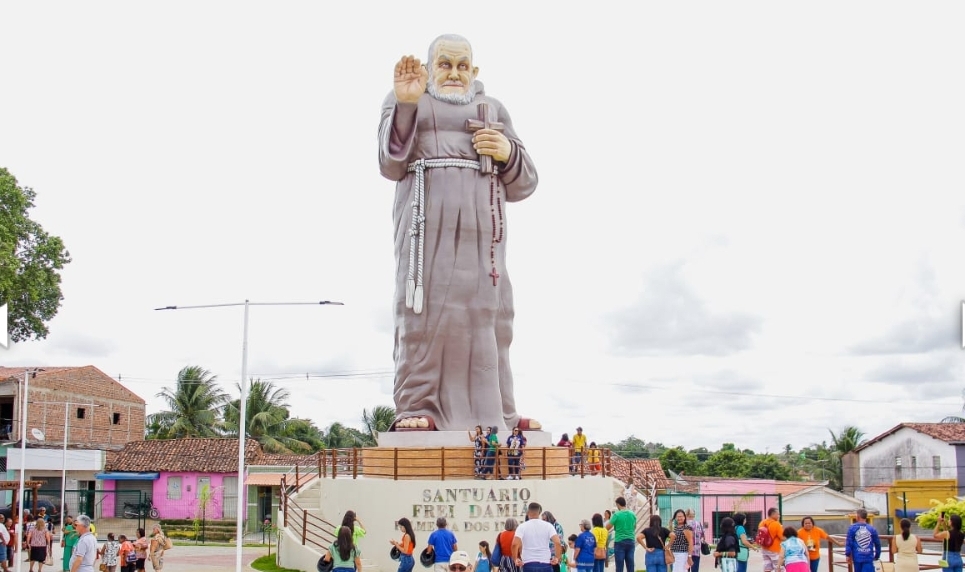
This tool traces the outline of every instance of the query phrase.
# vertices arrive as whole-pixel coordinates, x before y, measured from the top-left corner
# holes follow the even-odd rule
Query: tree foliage
[[[217,377],[201,366],[186,366],[179,371],[174,388],[165,388],[158,394],[167,404],[168,410],[151,415],[147,417],[148,438],[169,439],[188,437],[218,437],[223,435],[223,425],[221,415],[222,408],[227,401],[227,396],[217,383]]]
[[[28,211],[34,207],[35,192],[30,187],[21,187],[14,176],[5,168],[0,168],[0,304],[8,304],[8,330],[11,341],[17,342],[32,339],[45,339],[49,332],[47,324],[57,313],[63,298],[60,272],[71,260],[63,242],[59,237],[50,235],[36,222],[29,218]]]
[[[708,475],[726,477],[743,477],[747,476],[748,460],[742,453],[734,450],[723,450],[723,449],[709,456],[702,466],[701,473]]]
[[[661,465],[665,471],[672,471],[681,475],[697,475],[700,464],[697,456],[684,450],[682,446],[677,448],[667,449],[659,458]]]

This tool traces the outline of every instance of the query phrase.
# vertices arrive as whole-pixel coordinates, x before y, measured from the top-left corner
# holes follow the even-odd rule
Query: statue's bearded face
[[[475,96],[475,79],[478,69],[472,66],[470,46],[463,42],[440,41],[436,46],[430,70],[431,75],[428,87],[429,94],[440,100],[458,104],[469,104]]]

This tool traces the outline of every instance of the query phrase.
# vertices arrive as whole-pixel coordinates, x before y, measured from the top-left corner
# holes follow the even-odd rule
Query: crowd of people
[[[509,517],[491,545],[486,539],[478,541],[476,558],[460,548],[455,533],[449,529],[447,519],[440,516],[419,555],[420,564],[437,572],[602,572],[615,562],[616,572],[635,572],[634,552],[638,544],[644,551],[646,572],[700,572],[701,556],[713,556],[714,568],[726,572],[746,572],[751,551],[760,551],[764,572],[819,572],[822,542],[844,547],[847,561],[854,572],[875,572],[875,562],[881,558],[881,541],[876,529],[868,523],[867,511],[859,508],[843,542],[829,535],[809,516],[802,518],[799,528],[781,523],[779,508],[770,508],[753,537],[747,530],[747,516],[741,512],[721,519],[716,530],[717,544],[712,548],[706,541],[706,524],[694,518],[694,510],[676,509],[669,527],[664,527],[660,515],[652,515],[647,527],[637,533],[637,518],[624,497],[618,497],[615,511],[606,510],[580,522],[578,532],[565,536],[563,527],[551,513],[535,502],[529,504],[524,522]],[[354,511],[348,511],[322,561],[330,572],[362,572],[360,541],[366,533]],[[965,541],[961,516],[942,514],[934,531],[935,538],[943,541],[942,572],[962,572],[961,550]],[[918,555],[922,553],[921,539],[911,533],[911,520],[901,519],[900,532],[890,540],[896,572],[919,572]],[[419,543],[410,520],[401,517],[395,524],[401,537],[389,539],[392,558],[399,561],[398,572],[412,572]]]
[[[471,557],[469,551],[460,549],[455,533],[449,529],[447,518],[441,517],[436,520],[436,530],[429,534],[419,555],[420,563],[436,572],[600,572],[614,562],[617,572],[636,572],[634,560],[636,517],[622,496],[616,499],[616,511],[606,510],[580,522],[580,534],[565,535],[563,527],[550,511],[544,511],[541,505],[535,502],[528,504],[525,521],[520,523],[514,518],[505,519],[504,528],[491,544],[486,540],[478,541],[476,558]],[[336,538],[320,560],[320,568],[332,572],[361,572],[362,565],[359,541],[366,533],[354,511],[348,511],[335,534]],[[395,524],[401,537],[389,539],[391,554],[399,563],[398,572],[412,572],[419,543],[410,520],[401,517]]]
[[[64,519],[60,530],[61,568],[63,572],[94,572],[94,565],[99,559],[107,572],[145,572],[147,561],[151,562],[153,570],[162,571],[165,551],[171,547],[171,542],[163,533],[159,525],[154,526],[149,538],[142,527],[138,529],[135,537],[109,532],[103,545],[97,542],[95,524],[85,514],[74,517],[68,515]],[[54,566],[54,524],[42,506],[35,517],[27,509],[21,514],[24,524],[21,540],[23,549],[27,554],[25,561],[29,562],[28,572],[42,572],[44,565]],[[11,516],[0,529],[0,570],[7,572],[13,567],[16,554],[16,540],[17,516]]]
[[[504,444],[500,439],[497,426],[485,427],[478,425],[467,433],[474,447],[475,478],[483,480],[501,478],[508,480],[519,480],[524,469],[527,440],[523,431],[518,427],[513,427]],[[569,469],[570,475],[576,475],[583,471],[595,475],[602,471],[602,449],[594,442],[589,442],[581,427],[578,427],[571,442],[568,434],[564,433],[556,446],[569,448],[570,465]],[[508,474],[501,477],[496,474],[496,462],[501,453],[507,458]]]

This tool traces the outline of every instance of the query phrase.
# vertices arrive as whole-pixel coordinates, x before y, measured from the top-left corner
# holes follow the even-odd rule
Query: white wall
[[[886,514],[888,510],[887,493],[870,492],[860,489],[855,492],[855,498],[862,501],[866,509],[870,510],[876,510],[881,514]]]
[[[809,515],[815,517],[827,515],[839,515],[845,512],[857,510],[863,505],[859,500],[830,492],[823,487],[784,500],[782,504],[784,515],[803,516]]]
[[[930,437],[910,428],[904,427],[859,452],[860,478],[861,487],[890,483],[900,479],[957,479],[957,459],[955,447],[943,441]],[[937,474],[933,469],[933,456],[939,456],[941,466]],[[896,456],[901,458],[901,474],[896,472]],[[913,468],[912,457],[917,457],[917,468]]]
[[[363,558],[377,564],[382,572],[393,572],[399,565],[389,557],[389,539],[398,539],[400,535],[393,523],[403,516],[413,521],[416,537],[416,555],[424,548],[437,516],[446,516],[461,548],[475,558],[480,540],[487,540],[492,546],[508,515],[522,522],[525,518],[525,506],[530,502],[538,502],[547,510],[551,511],[563,527],[565,535],[578,532],[580,520],[614,506],[615,499],[624,488],[613,479],[597,477],[583,479],[575,478],[511,481],[397,481],[378,479],[323,479],[320,502],[323,518],[338,526],[346,510],[354,510],[365,527],[368,534],[359,542]],[[305,570],[314,570],[318,556],[311,557],[307,551],[286,548],[286,544],[298,542],[292,535],[283,540],[280,559],[281,566]],[[643,568],[643,552],[638,550],[635,557],[636,569]],[[417,560],[417,569],[423,569]]]
[[[63,449],[40,449],[27,447],[25,455],[25,466],[27,471],[36,470],[62,471],[64,454]],[[104,451],[98,450],[67,449],[66,455],[68,471],[102,471],[104,466]],[[20,448],[7,448],[7,471],[20,471]]]

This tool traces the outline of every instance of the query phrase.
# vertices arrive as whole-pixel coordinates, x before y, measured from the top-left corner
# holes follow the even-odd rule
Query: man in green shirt
[[[624,563],[628,572],[635,572],[634,559],[636,524],[636,515],[627,509],[626,501],[623,496],[616,498],[617,510],[606,525],[607,530],[614,530],[614,557],[616,564],[616,572],[624,572]]]

